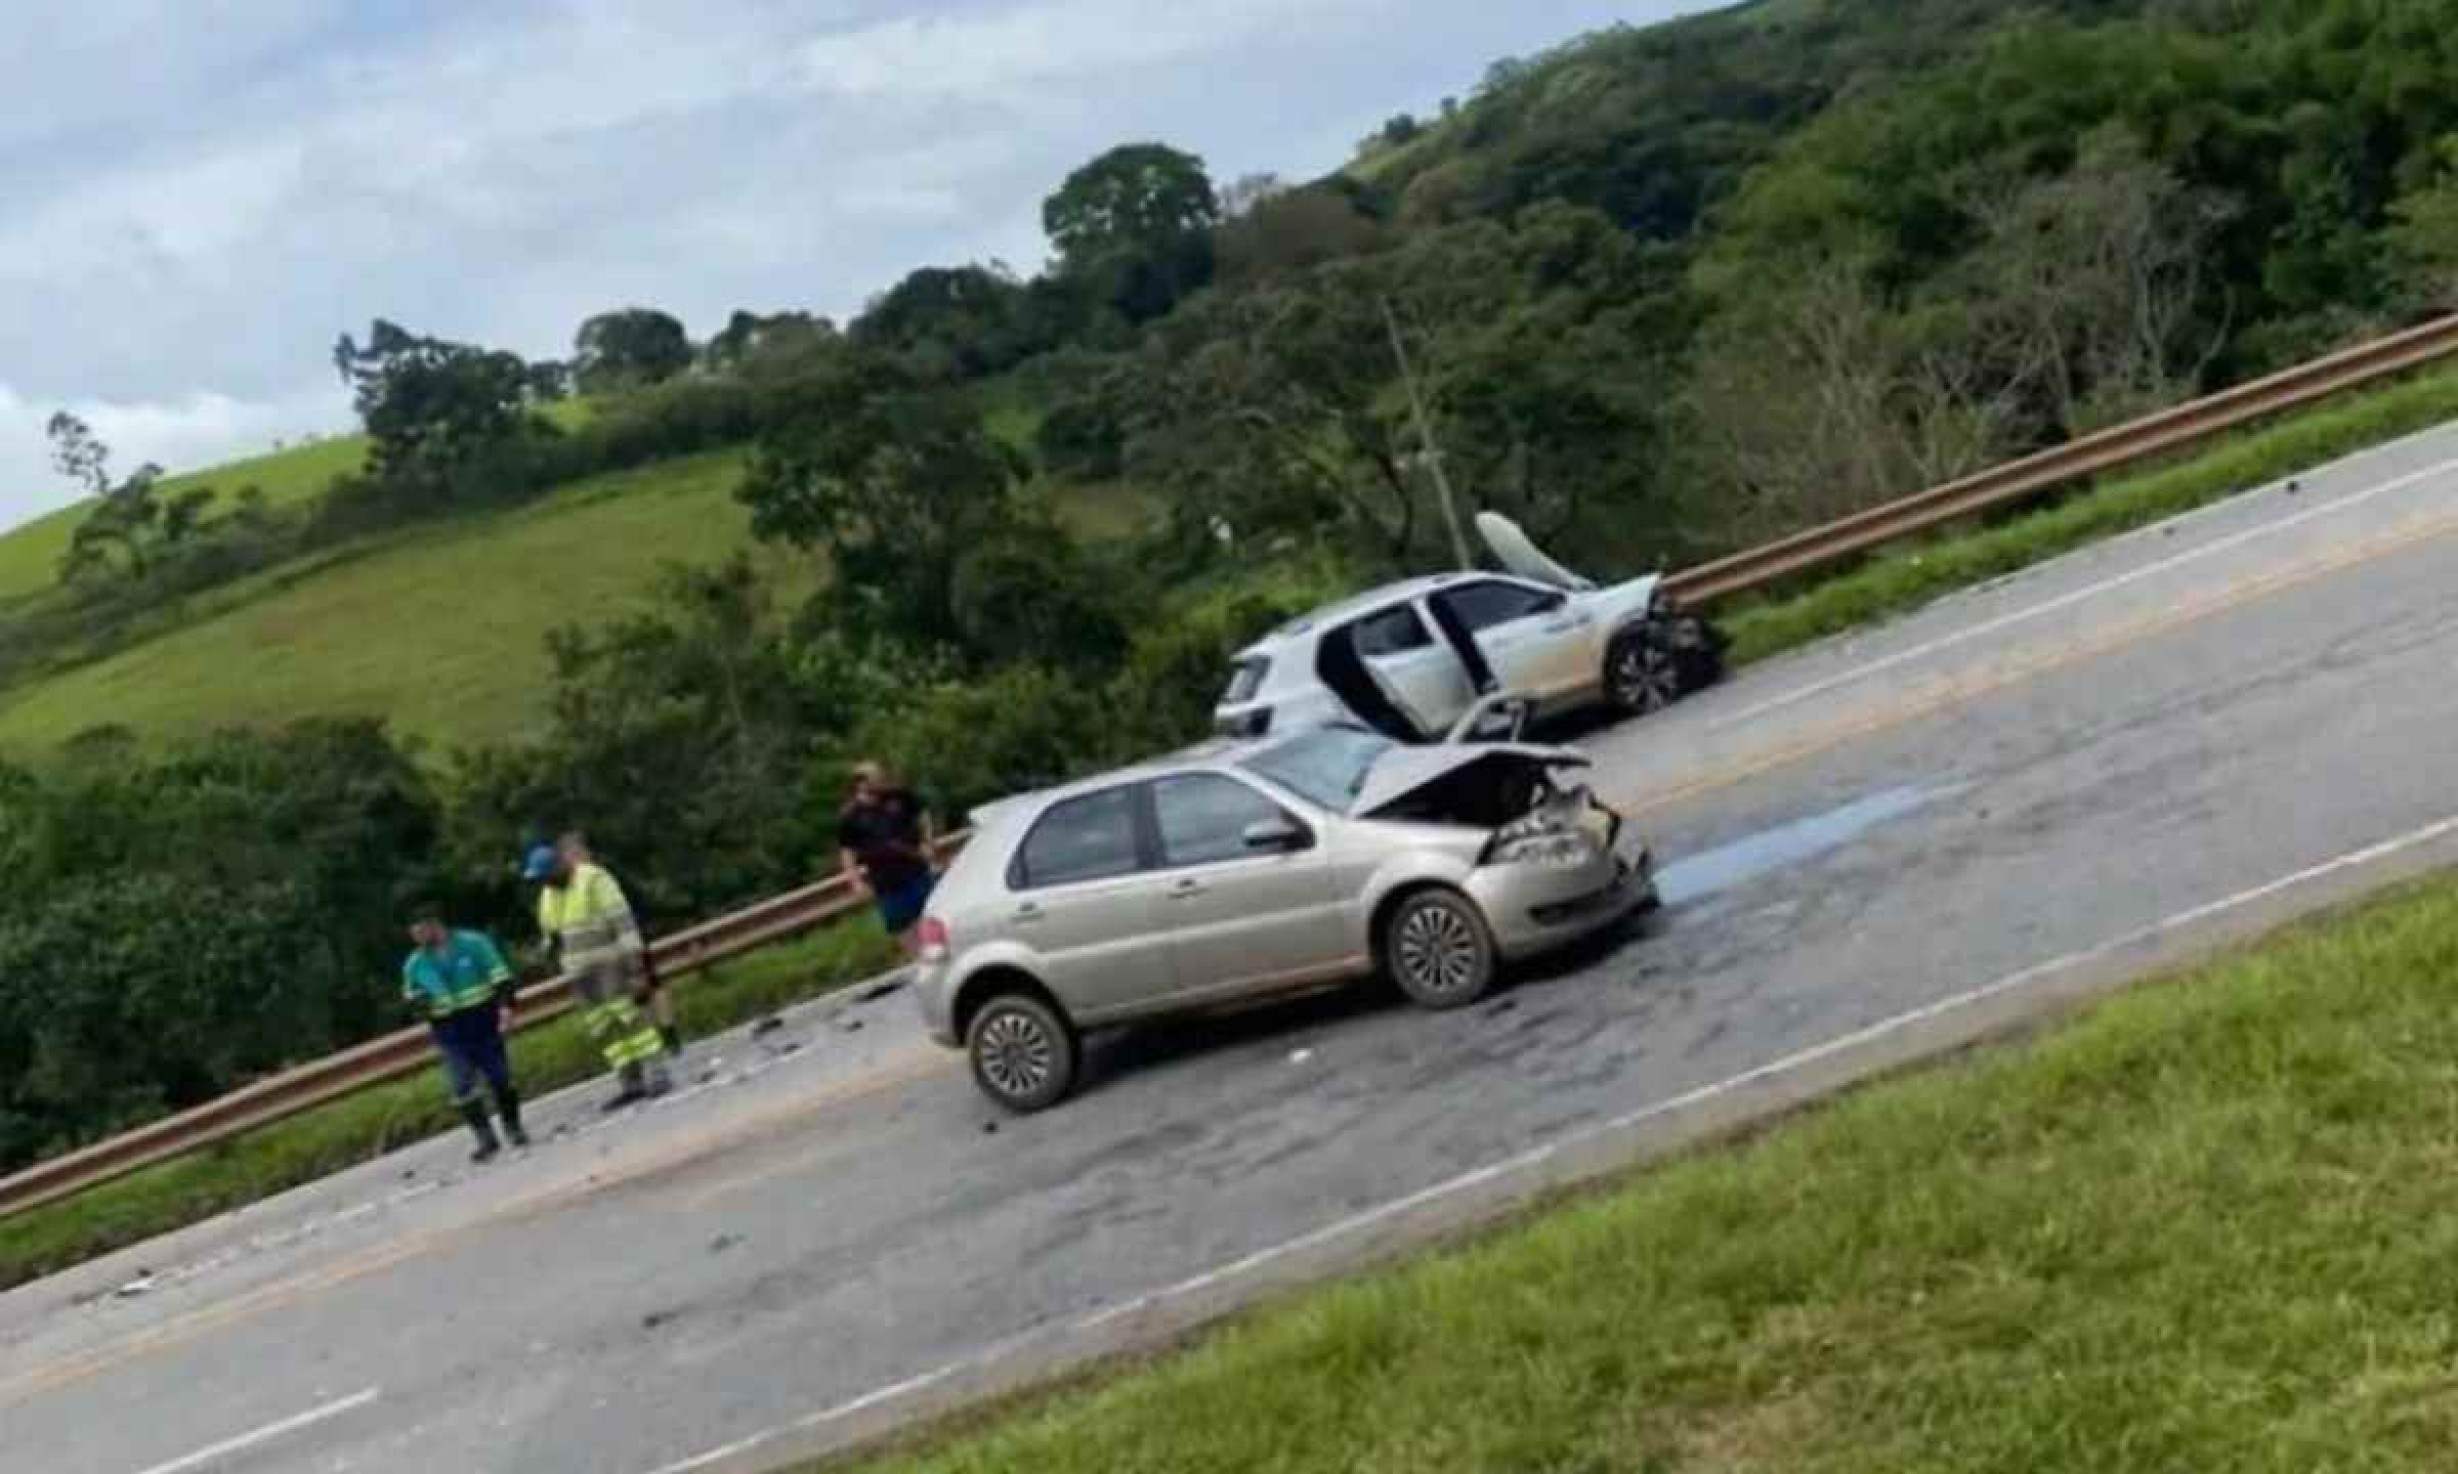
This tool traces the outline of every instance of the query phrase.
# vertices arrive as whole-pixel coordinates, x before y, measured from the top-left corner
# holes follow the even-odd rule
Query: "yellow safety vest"
[[[545,886],[540,893],[538,917],[541,931],[559,941],[565,967],[587,966],[609,952],[640,950],[643,944],[634,914],[617,881],[604,869],[592,863],[578,866],[565,886]]]

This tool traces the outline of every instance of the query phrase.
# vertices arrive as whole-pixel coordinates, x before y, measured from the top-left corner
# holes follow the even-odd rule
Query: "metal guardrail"
[[[1745,592],[1982,511],[1991,510],[2072,481],[2201,443],[2228,430],[2458,353],[2458,317],[2449,317],[2366,343],[2216,394],[2068,442],[2063,445],[1671,576],[1667,583],[1676,595],[1693,603]]]
[[[1694,603],[1745,592],[2070,482],[2197,444],[2228,430],[2458,353],[2458,316],[2401,332],[1722,559],[1674,574],[1667,582],[1677,595]],[[0,1217],[51,1202],[153,1164],[223,1141],[427,1066],[430,1044],[424,1027],[389,1035],[251,1084],[201,1106],[0,1178]],[[861,909],[847,882],[840,877],[786,894],[657,940],[651,952],[660,975],[678,977],[810,930]],[[517,1027],[531,1027],[570,1009],[569,984],[559,977],[522,993]],[[961,833],[942,842],[943,854],[962,844]]]
[[[207,1147],[311,1110],[371,1086],[430,1068],[433,1057],[429,1030],[417,1025],[259,1080],[192,1109],[38,1163],[0,1181],[0,1218],[70,1196],[135,1171]],[[860,911],[865,904],[841,875],[653,940],[650,955],[660,978],[677,978],[807,932]],[[522,989],[515,1017],[515,1030],[529,1029],[570,1011],[573,1001],[569,979],[559,977]],[[938,842],[941,859],[953,854],[966,836],[961,831]]]

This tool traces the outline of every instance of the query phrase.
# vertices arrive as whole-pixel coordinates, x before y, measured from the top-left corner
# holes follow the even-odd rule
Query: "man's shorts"
[[[875,901],[883,924],[890,935],[900,935],[909,930],[921,919],[935,886],[935,877],[926,872],[896,890],[879,892]]]

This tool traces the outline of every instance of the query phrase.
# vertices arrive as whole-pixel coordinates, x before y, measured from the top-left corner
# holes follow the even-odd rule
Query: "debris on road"
[[[999,1123],[994,1120],[984,1121],[981,1132],[986,1135],[996,1135],[999,1129]]]
[[[1515,997],[1504,997],[1491,1005],[1484,1010],[1486,1017],[1497,1017],[1514,1011],[1520,1005]]]
[[[709,1252],[713,1254],[721,1254],[743,1242],[741,1236],[730,1233],[721,1233],[711,1242]]]
[[[675,1319],[680,1312],[670,1310],[653,1312],[643,1317],[642,1326],[643,1330],[655,1330]]]
[[[113,1293],[120,1298],[133,1298],[147,1293],[154,1285],[154,1272],[147,1268],[140,1268],[136,1276],[118,1287]]]
[[[870,1002],[893,995],[907,986],[909,974],[901,973],[870,986],[856,994],[856,1002]]]
[[[1300,1048],[1292,1051],[1288,1061],[1294,1065],[1302,1065],[1309,1062],[1314,1057],[1314,1051],[1310,1048]]]
[[[772,1014],[759,1019],[751,1026],[750,1035],[753,1039],[758,1039],[781,1030],[786,1026],[782,1015]]]

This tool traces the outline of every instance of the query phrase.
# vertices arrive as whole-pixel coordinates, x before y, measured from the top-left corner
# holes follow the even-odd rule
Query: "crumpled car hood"
[[[1370,818],[1401,804],[1428,787],[1479,764],[1531,767],[1546,771],[1590,767],[1592,759],[1573,749],[1530,744],[1501,744],[1479,745],[1442,744],[1429,746],[1397,746],[1378,760],[1353,802],[1352,813]]]

